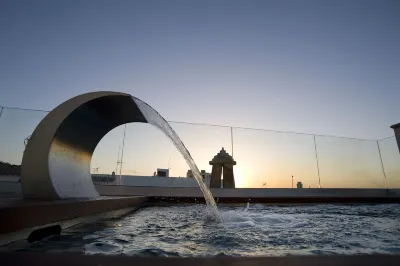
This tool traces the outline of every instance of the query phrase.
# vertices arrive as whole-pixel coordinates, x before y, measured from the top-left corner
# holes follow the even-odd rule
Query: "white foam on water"
[[[254,209],[265,209],[265,206],[262,204],[256,203],[258,204],[252,204],[251,208]]]
[[[239,210],[233,210],[221,211],[221,215],[223,220],[224,227],[229,228],[259,227],[260,228],[300,228],[308,225],[308,222],[304,220],[298,220],[299,216],[297,218],[290,214],[279,214],[262,211],[260,211],[260,208],[253,208],[248,205],[245,209]]]
[[[230,211],[225,211],[221,212],[221,215],[224,222],[223,225],[227,228],[235,228],[252,227],[256,226],[256,224],[253,219],[249,216],[246,210],[242,211],[228,210]]]
[[[164,118],[155,110],[150,106],[144,102],[139,99],[132,97],[135,102],[146,119],[148,123],[154,126],[160,130],[171,140],[175,147],[179,150],[181,154],[184,158],[192,171],[195,178],[203,194],[207,204],[208,210],[213,216],[216,219],[222,223],[222,219],[219,212],[212,194],[205,184],[198,168],[190,154],[183,143],[179,137]]]

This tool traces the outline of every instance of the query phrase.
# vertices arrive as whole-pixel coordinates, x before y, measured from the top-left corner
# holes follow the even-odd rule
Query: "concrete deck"
[[[0,217],[4,217],[0,221],[0,234],[16,231],[26,228],[63,221],[104,212],[136,206],[139,206],[148,200],[146,197],[102,197],[98,199],[76,200],[65,200],[49,201],[35,200],[13,199],[0,199]]]
[[[186,265],[197,266],[201,266],[205,265],[212,266],[224,266],[228,265],[241,266],[266,266],[264,265],[275,266],[281,265],[290,266],[301,266],[305,265],[310,266],[324,265],[329,266],[337,265],[344,266],[356,265],[363,266],[373,266],[380,265],[397,266],[400,260],[400,255],[368,255],[346,256],[297,256],[275,257],[219,257],[197,258],[166,258],[164,257],[152,258],[118,256],[90,255],[85,255],[73,253],[20,253],[0,253],[0,262],[10,266],[17,265],[36,265],[81,266],[96,266],[100,265],[105,266],[112,266],[116,265],[123,266],[139,265],[160,266],[182,266]]]
[[[66,228],[88,220],[90,218],[96,218],[107,217],[115,215],[120,215],[138,208],[149,199],[146,197],[137,196],[133,197],[101,197],[97,199],[65,200],[50,201],[36,200],[12,199],[0,199],[0,228],[0,246],[20,239],[25,239],[34,231],[42,228],[56,225],[62,228]]]

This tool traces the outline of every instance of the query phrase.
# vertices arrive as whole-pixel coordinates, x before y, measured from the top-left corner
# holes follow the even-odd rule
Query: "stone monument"
[[[210,161],[210,165],[212,165],[212,171],[211,175],[210,188],[221,188],[221,175],[223,172],[223,188],[235,188],[235,183],[234,179],[233,166],[237,164],[233,159],[231,155],[230,155],[223,149]]]

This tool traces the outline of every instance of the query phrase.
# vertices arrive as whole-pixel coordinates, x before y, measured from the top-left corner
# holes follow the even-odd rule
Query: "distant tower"
[[[231,155],[230,155],[223,149],[210,161],[210,165],[212,165],[212,170],[210,184],[210,188],[221,188],[221,175],[223,171],[223,188],[235,188],[235,183],[234,179],[233,166],[237,164],[233,159]]]

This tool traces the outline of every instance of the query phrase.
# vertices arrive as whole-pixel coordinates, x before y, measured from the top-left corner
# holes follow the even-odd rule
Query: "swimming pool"
[[[185,257],[198,256],[271,256],[327,254],[372,254],[376,253],[393,254],[400,254],[400,204],[362,205],[288,205],[284,206],[252,204],[239,206],[219,205],[224,222],[222,225],[208,218],[204,205],[155,206],[141,209],[118,219],[103,220],[78,226],[65,230],[60,235],[54,236],[32,243],[20,241],[4,246],[2,250],[53,252],[80,252],[88,254],[122,254],[131,256],[180,256]]]

